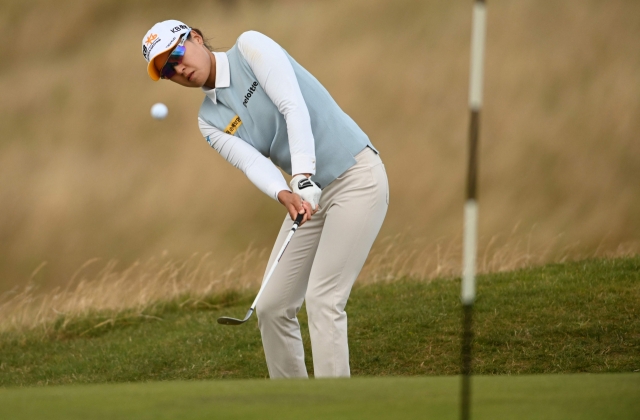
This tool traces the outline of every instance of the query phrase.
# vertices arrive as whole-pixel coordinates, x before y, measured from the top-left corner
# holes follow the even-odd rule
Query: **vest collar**
[[[213,52],[216,60],[216,73],[215,88],[211,89],[206,87],[202,87],[203,92],[215,103],[217,104],[217,97],[216,90],[222,88],[226,88],[230,86],[230,70],[228,58],[226,53],[220,52]]]

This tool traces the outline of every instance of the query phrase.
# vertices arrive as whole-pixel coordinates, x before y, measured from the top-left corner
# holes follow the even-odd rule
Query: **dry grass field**
[[[406,274],[416,277],[456,274],[458,270],[466,151],[468,71],[471,1],[362,0],[288,1],[90,1],[0,0],[0,25],[11,38],[1,45],[0,92],[0,292],[32,280],[42,288],[65,287],[83,264],[74,284],[84,279],[110,283],[117,279],[170,279],[171,271],[184,281],[180,287],[210,288],[210,276],[225,284],[243,277],[242,285],[255,285],[283,215],[282,207],[256,189],[211,149],[197,131],[196,115],[203,94],[164,82],[154,83],[146,76],[139,40],[154,22],[175,17],[203,30],[220,51],[230,47],[242,32],[253,28],[274,38],[326,86],[343,108],[361,125],[381,152],[390,180],[391,204],[385,224],[362,278],[371,280]],[[481,270],[491,271],[566,258],[639,252],[640,226],[640,2],[633,0],[519,0],[490,1],[485,96],[481,135],[480,196]],[[149,108],[156,101],[169,105],[169,118],[161,122],[150,119]],[[185,274],[201,266],[198,276]],[[199,261],[208,252],[204,269]]]

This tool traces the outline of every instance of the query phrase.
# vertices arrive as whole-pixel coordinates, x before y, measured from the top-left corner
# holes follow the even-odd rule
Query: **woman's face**
[[[185,43],[185,53],[181,63],[175,66],[176,73],[170,80],[183,86],[190,87],[201,87],[205,85],[210,75],[212,66],[211,53],[204,45],[204,41],[200,35],[193,30],[190,37]],[[173,48],[157,56],[154,61],[156,68],[160,71],[167,59]]]

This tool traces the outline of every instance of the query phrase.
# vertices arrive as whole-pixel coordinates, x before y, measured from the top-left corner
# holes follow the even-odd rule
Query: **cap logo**
[[[145,41],[145,44],[149,45],[159,36],[156,34],[150,34]]]
[[[172,33],[180,32],[181,30],[185,30],[189,29],[189,27],[183,24],[179,25],[174,27],[175,28],[170,29]]]
[[[165,47],[166,48],[168,48],[172,46],[177,37],[174,36]]]
[[[150,34],[145,41],[145,45],[143,45],[142,50],[143,55],[146,60],[149,61],[149,56],[150,58],[151,51],[155,46],[157,43],[161,41],[161,37],[160,39],[157,34]]]

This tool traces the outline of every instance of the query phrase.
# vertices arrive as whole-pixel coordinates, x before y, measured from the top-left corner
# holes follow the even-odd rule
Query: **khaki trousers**
[[[323,190],[319,211],[296,232],[257,304],[257,314],[270,377],[275,378],[307,377],[300,327],[296,316],[305,298],[310,330],[315,377],[350,377],[347,331],[347,316],[345,308],[350,292],[384,220],[388,205],[388,184],[384,165],[376,153],[367,147],[356,156],[357,163]],[[270,268],[292,225],[291,218],[286,216],[271,255],[267,269]]]

